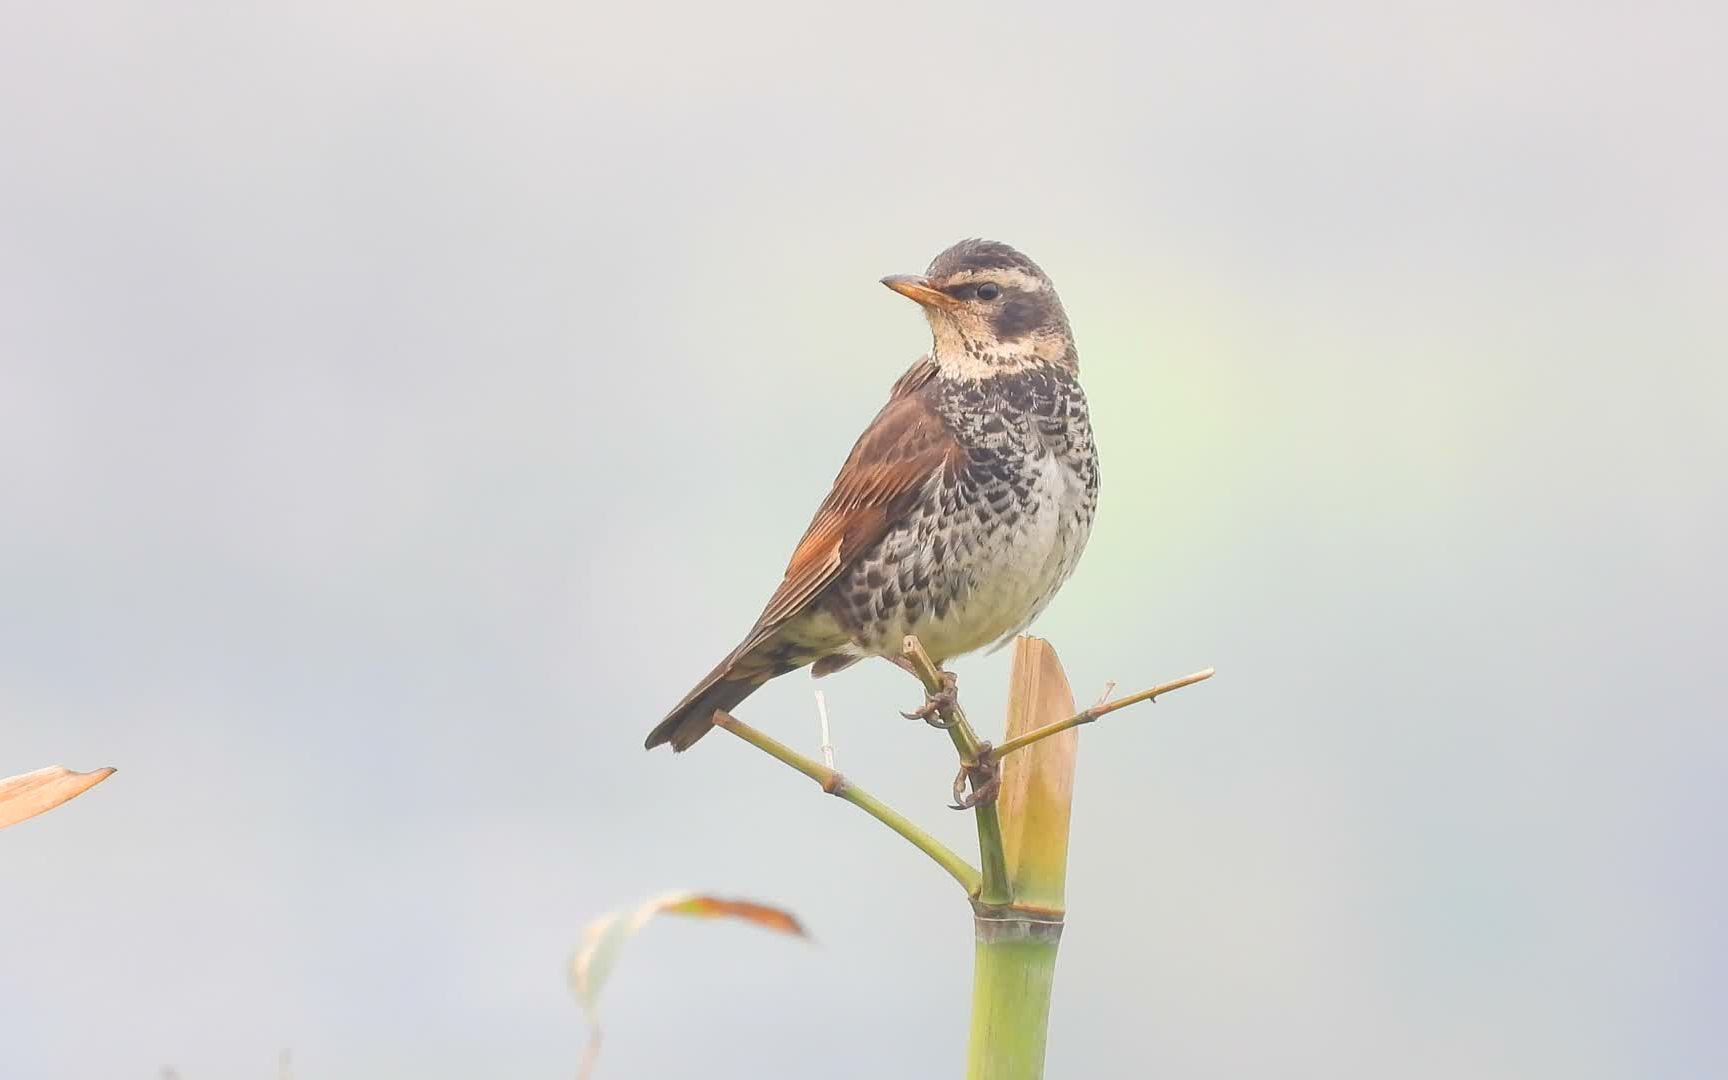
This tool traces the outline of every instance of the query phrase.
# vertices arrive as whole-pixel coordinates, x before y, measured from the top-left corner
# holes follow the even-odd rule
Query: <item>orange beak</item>
[[[955,299],[931,286],[928,278],[920,275],[902,275],[889,275],[881,279],[882,284],[894,291],[915,301],[924,307],[945,310],[951,310],[957,307],[958,303]]]

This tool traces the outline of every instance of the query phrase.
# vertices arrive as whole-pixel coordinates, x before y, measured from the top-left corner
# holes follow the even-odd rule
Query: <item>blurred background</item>
[[[753,896],[796,909],[819,939],[811,946],[735,926],[658,922],[632,944],[608,990],[602,1077],[954,1076],[963,1057],[971,952],[969,916],[948,879],[864,816],[725,735],[680,758],[641,751],[643,734],[749,626],[854,437],[928,338],[916,309],[875,284],[971,234],[1011,241],[1050,271],[1074,320],[1103,457],[1102,505],[1087,559],[1035,631],[1056,643],[1082,700],[1217,664],[1216,680],[1086,729],[1049,1068],[1052,1077],[1698,1077],[1728,1073],[1723,663],[1728,543],[1728,134],[1720,4],[933,5],[418,3],[70,3],[9,7],[0,61],[0,775],[56,763],[121,771],[82,800],[0,836],[0,1074],[21,1078],[270,1076],[284,1047],[303,1078],[567,1076],[585,1035],[562,968],[587,918],[674,886]],[[921,693],[885,664],[826,681],[841,768],[965,849],[971,823],[942,807],[953,758],[941,737],[895,716]],[[750,721],[813,752],[812,684],[792,676],[740,709]],[[998,729],[1008,668],[1006,652],[957,664],[972,717]]]

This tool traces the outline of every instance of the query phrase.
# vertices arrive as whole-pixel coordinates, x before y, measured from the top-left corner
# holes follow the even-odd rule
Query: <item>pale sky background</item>
[[[810,946],[730,925],[656,924],[631,946],[608,993],[602,1078],[959,1075],[970,977],[969,915],[949,881],[869,820],[722,734],[682,758],[641,752],[642,735],[750,624],[851,441],[928,338],[913,307],[875,284],[971,234],[1011,241],[1052,273],[1073,316],[1102,451],[1102,507],[1087,559],[1036,630],[1055,642],[1082,697],[1217,664],[1217,680],[1086,730],[1048,1073],[1054,1078],[1691,1078],[1728,1074],[1725,690],[1728,521],[1728,18],[1720,4],[901,5],[306,2],[291,4],[69,2],[5,6],[0,49],[0,776],[55,762],[121,771],[75,804],[0,834],[0,1074],[9,1080],[270,1077],[285,1046],[303,1080],[570,1076],[585,1032],[562,971],[581,924],[607,909],[685,885],[787,903],[820,939]],[[952,760],[940,737],[896,717],[918,690],[882,664],[828,681],[843,769],[961,846],[970,824],[941,806]],[[810,682],[799,675],[749,701],[745,718],[814,750]],[[957,665],[973,717],[999,725],[1007,654]]]

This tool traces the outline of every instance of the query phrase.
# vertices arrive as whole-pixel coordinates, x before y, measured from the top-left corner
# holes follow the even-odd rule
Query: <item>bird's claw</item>
[[[900,713],[906,719],[921,719],[931,726],[940,729],[947,729],[953,727],[954,721],[949,715],[957,703],[956,678],[951,672],[940,672],[942,680],[942,689],[934,694],[928,695],[926,703],[913,711]]]
[[[992,746],[987,742],[982,742],[979,747],[977,762],[962,765],[955,778],[952,789],[954,801],[949,808],[957,810],[966,810],[982,805],[990,805],[998,799],[1001,783],[1000,767],[988,757]],[[969,794],[966,790],[969,781],[972,789]]]

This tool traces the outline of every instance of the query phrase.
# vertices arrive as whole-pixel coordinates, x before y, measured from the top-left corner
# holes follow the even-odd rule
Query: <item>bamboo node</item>
[[[984,905],[974,902],[975,939],[981,944],[1032,943],[1054,945],[1060,941],[1064,924],[1063,912],[1014,906],[1006,907]]]

